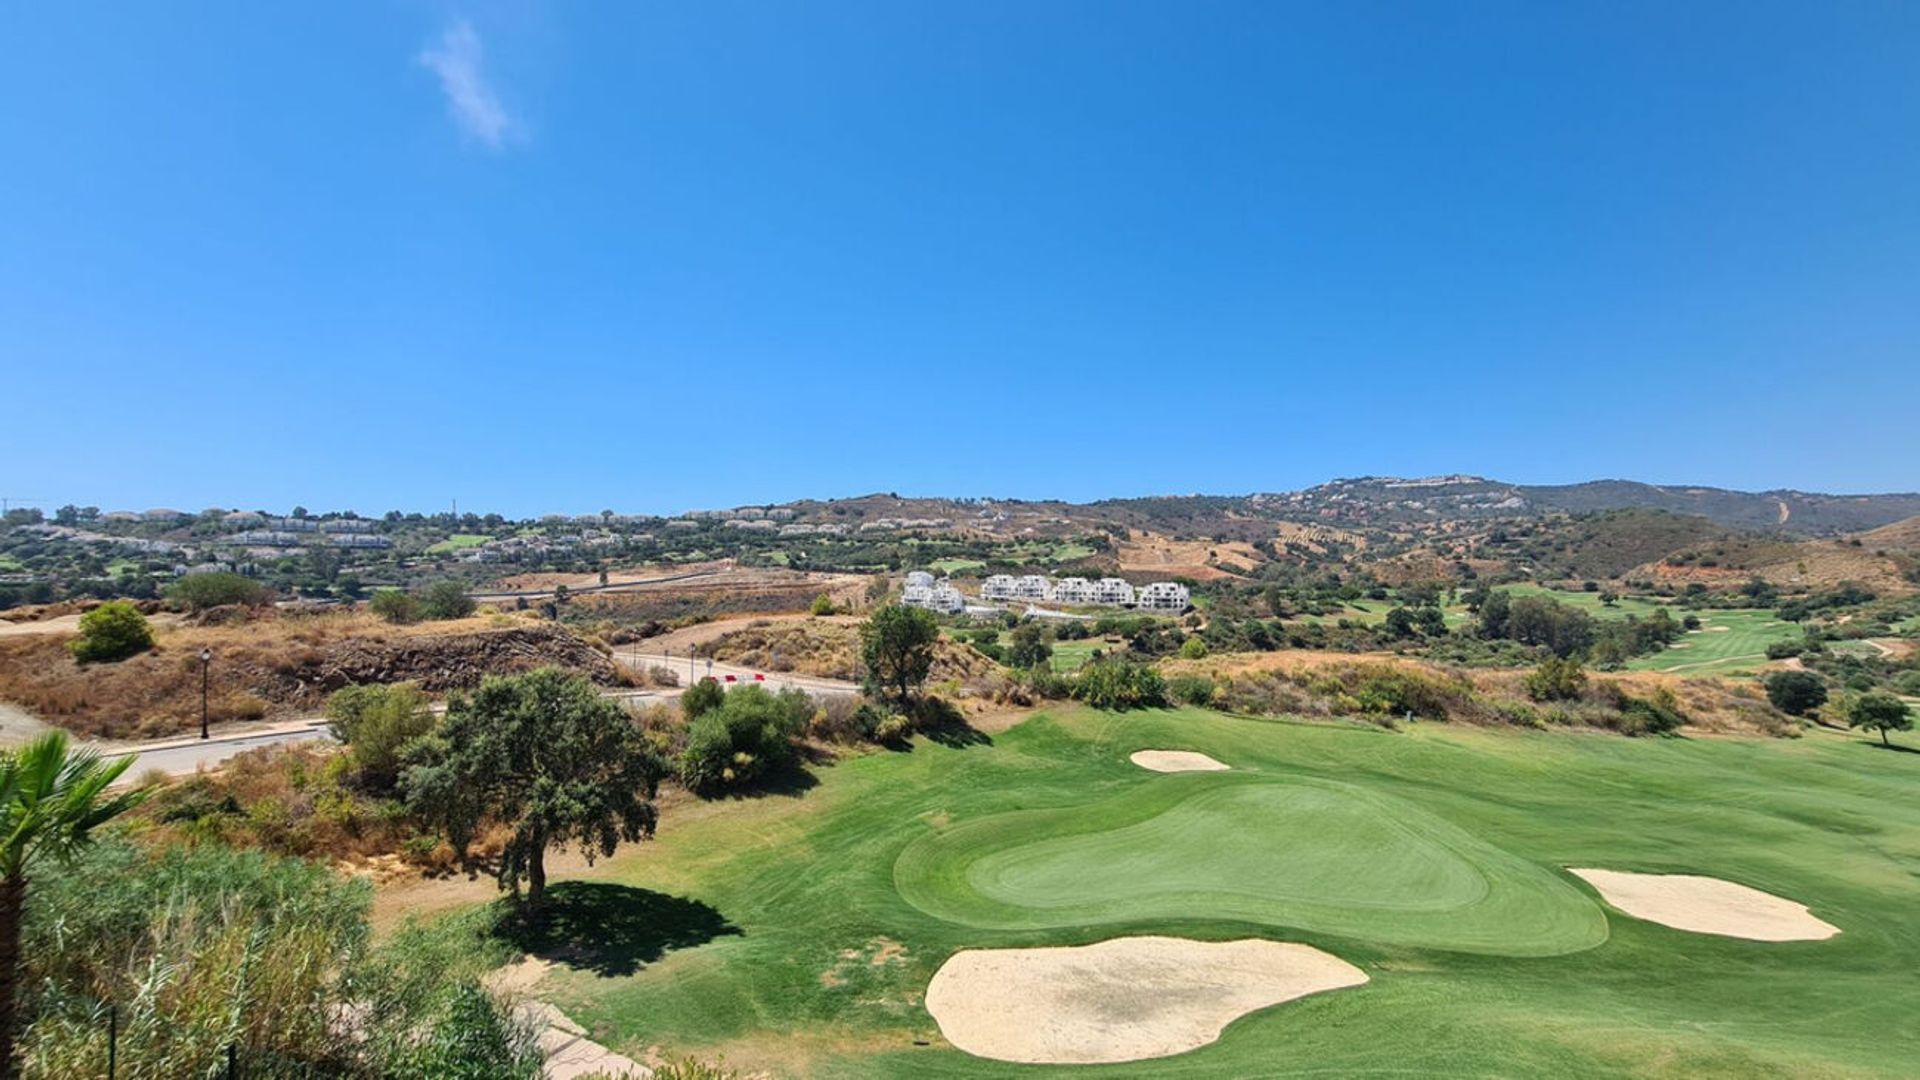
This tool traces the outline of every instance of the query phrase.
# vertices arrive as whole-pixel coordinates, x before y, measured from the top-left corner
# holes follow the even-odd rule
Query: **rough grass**
[[[1839,1077],[1907,1074],[1920,1049],[1911,1017],[1920,1006],[1920,924],[1911,918],[1920,811],[1910,797],[1920,756],[1881,752],[1855,737],[1819,732],[1800,740],[1635,740],[1421,725],[1400,734],[1361,726],[1239,719],[1193,709],[1109,715],[1077,710],[1031,720],[982,744],[933,745],[842,760],[803,796],[731,803],[696,818],[666,817],[656,843],[602,865],[604,878],[707,906],[740,932],[664,949],[629,974],[601,975],[589,950],[562,961],[541,992],[618,1050],[718,1058],[743,1071],[814,1077],[991,1077],[1009,1069],[946,1047],[920,1001],[932,972],[958,948],[1082,944],[1129,932],[1221,940],[1253,935],[1310,943],[1363,967],[1373,980],[1362,989],[1282,1005],[1235,1022],[1217,1044],[1177,1057],[1095,1070],[1102,1077],[1274,1076]],[[1570,915],[1600,902],[1564,865],[1717,875],[1805,903],[1844,932],[1826,943],[1767,944],[1689,934],[1607,912],[1605,942],[1560,955],[1505,956],[1409,939],[1404,876],[1454,859],[1495,870],[1493,888],[1541,881],[1542,910]],[[1060,821],[1085,834],[1138,828],[1186,804],[1185,791],[1268,790],[1281,802],[1222,818],[1202,804],[1157,827],[1152,854],[1110,849],[1134,874],[1044,843]],[[995,832],[994,821],[1009,835],[980,875],[925,875],[913,856]],[[1126,761],[1139,748],[1195,749],[1232,764],[1239,774],[1152,775]],[[973,926],[924,909],[972,905],[1012,889],[1025,926]],[[1295,876],[1208,860],[1208,844],[1246,854],[1264,839],[1308,871]],[[1413,863],[1339,873],[1340,837],[1305,834],[1353,831],[1357,850]],[[1172,874],[1199,873],[1207,896],[1176,906]],[[1385,884],[1393,904],[1372,912],[1353,902]],[[1321,806],[1286,803],[1293,791],[1343,794]],[[1522,944],[1554,929],[1528,920],[1510,938]],[[1333,926],[1308,910],[1317,897],[1347,921]],[[1465,894],[1443,873],[1429,891],[1456,899]],[[1019,824],[1018,814],[1047,814],[1035,830]],[[1236,881],[1258,885],[1222,905]],[[1098,924],[1077,921],[1095,904]]]

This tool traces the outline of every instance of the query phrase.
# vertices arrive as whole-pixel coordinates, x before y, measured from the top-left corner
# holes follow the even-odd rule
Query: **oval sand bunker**
[[[1810,914],[1807,906],[1736,883],[1705,876],[1650,874],[1570,867],[1569,871],[1592,884],[1609,904],[1630,915],[1681,930],[1763,941],[1823,940],[1840,932],[1839,928]]]
[[[1077,947],[961,951],[948,959],[931,980],[924,1002],[950,1043],[973,1055],[1011,1062],[1065,1064],[1124,1062],[1178,1054],[1216,1041],[1226,1025],[1247,1013],[1318,992],[1364,984],[1369,977],[1357,967],[1308,945],[1252,939],[1210,942],[1140,935]]]
[[[1231,768],[1227,765],[1203,753],[1174,750],[1139,750],[1130,755],[1130,761],[1137,766],[1159,772],[1223,771]]]

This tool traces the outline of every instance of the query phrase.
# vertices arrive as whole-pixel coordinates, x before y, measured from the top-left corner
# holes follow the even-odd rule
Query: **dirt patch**
[[[1585,868],[1568,868],[1595,888],[1610,905],[1632,916],[1677,929],[1762,941],[1824,940],[1840,933],[1839,928],[1812,915],[1805,905],[1729,881],[1686,874],[1648,874]]]
[[[753,669],[851,681],[858,678],[859,633],[861,620],[848,618],[827,619],[799,618],[751,620],[692,646],[696,655],[719,662]],[[972,684],[998,674],[996,664],[970,647],[944,638],[935,643],[935,657],[929,680],[936,688],[941,683]],[[654,641],[642,644],[651,652]]]
[[[1081,1064],[1134,1061],[1178,1054],[1216,1041],[1227,1024],[1248,1013],[1310,994],[1364,984],[1369,977],[1355,966],[1310,946],[1251,939],[1219,943],[1145,935],[1078,947],[961,951],[937,971],[926,994],[926,1006],[951,1044],[975,1056],[1024,1063]]]
[[[1148,770],[1166,773],[1204,771],[1229,771],[1229,766],[1203,753],[1174,750],[1140,750],[1131,754],[1129,760],[1134,764]]]

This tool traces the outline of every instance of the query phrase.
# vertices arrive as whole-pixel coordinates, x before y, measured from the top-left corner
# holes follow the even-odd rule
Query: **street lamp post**
[[[199,655],[202,666],[202,696],[201,737],[204,741],[209,738],[208,717],[208,696],[210,663],[213,655],[210,648],[203,648]]]

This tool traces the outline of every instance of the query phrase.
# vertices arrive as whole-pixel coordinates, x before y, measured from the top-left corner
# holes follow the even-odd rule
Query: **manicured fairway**
[[[540,992],[617,1050],[692,1053],[779,1076],[888,1077],[1608,1076],[1783,1077],[1913,1076],[1920,1038],[1920,755],[1880,751],[1858,737],[1819,732],[1798,740],[1630,740],[1614,736],[1464,730],[1422,723],[1406,731],[1247,719],[1189,710],[1112,715],[1075,710],[1032,719],[988,741],[865,754],[818,770],[819,784],[798,794],[668,807],[658,838],[557,889],[578,906],[568,949]],[[1174,1058],[1054,1070],[976,1059],[945,1045],[921,1001],[934,970],[959,949],[1088,944],[1127,934],[1305,942],[1363,968],[1367,985],[1281,1004],[1233,1022],[1217,1042]],[[1802,903],[1842,932],[1828,941],[1769,943],[1683,932],[1613,912],[1564,866],[1717,876]],[[1149,747],[1206,752],[1234,771],[1161,775],[1131,764],[1129,754]]]
[[[1678,674],[1725,675],[1755,669],[1766,663],[1765,649],[1774,642],[1800,640],[1805,634],[1798,625],[1778,619],[1773,612],[1764,610],[1704,610],[1696,613],[1702,620],[1702,630],[1684,635],[1676,646],[1655,654],[1634,659],[1628,666],[1636,670],[1668,671]]]
[[[895,867],[895,884],[910,903],[944,919],[973,926],[1018,929],[1084,926],[1141,919],[1205,916],[1358,935],[1381,941],[1515,955],[1542,955],[1588,949],[1604,940],[1607,926],[1598,906],[1560,878],[1491,847],[1431,814],[1356,786],[1301,779],[1283,782],[1252,775],[1173,776],[1088,806],[990,816],[918,841],[902,854]]]

